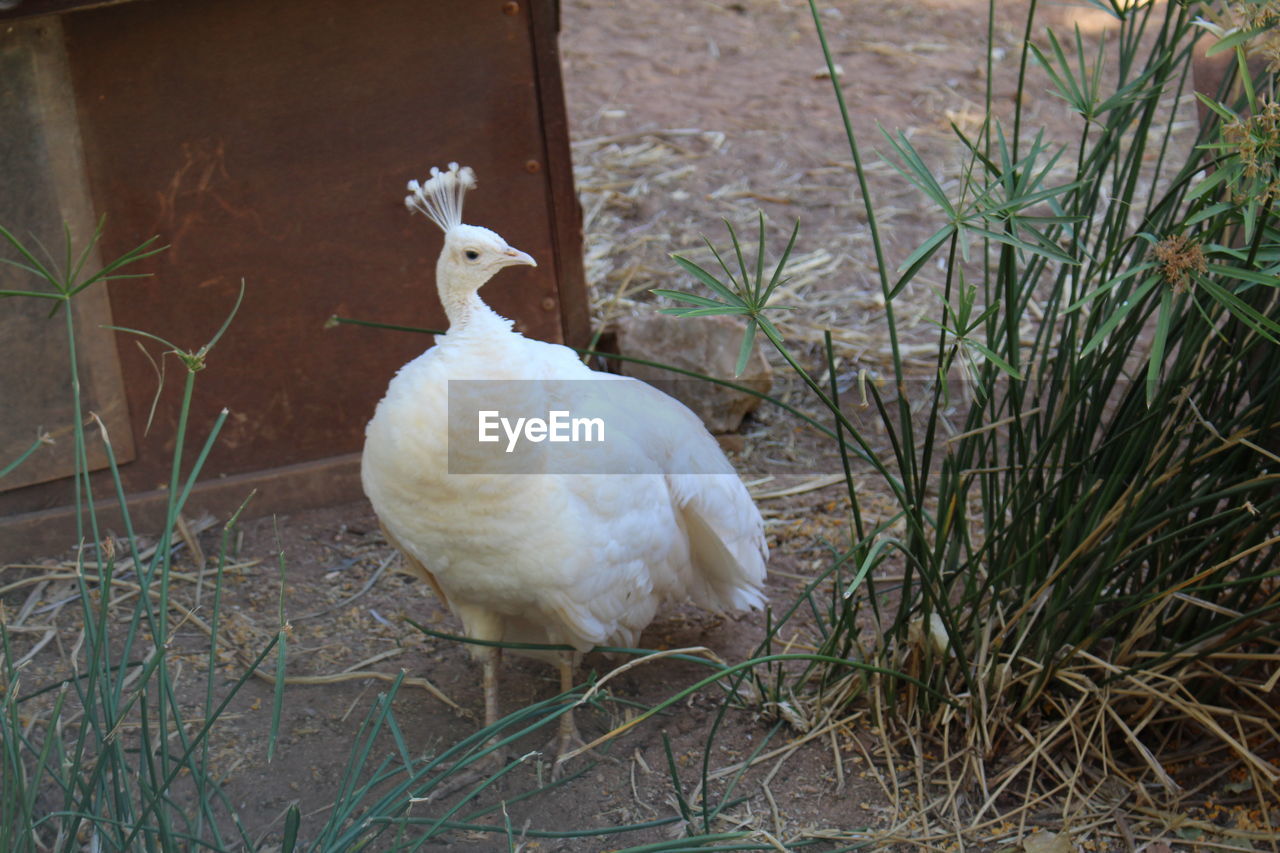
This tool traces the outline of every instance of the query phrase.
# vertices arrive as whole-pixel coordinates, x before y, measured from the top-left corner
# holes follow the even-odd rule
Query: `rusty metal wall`
[[[96,220],[83,178],[84,170],[76,117],[60,30],[47,22],[19,21],[0,26],[0,222],[13,227],[19,240],[34,252],[64,246],[64,228],[83,240],[94,231]],[[40,435],[47,443],[0,481],[0,488],[11,489],[68,477],[75,469],[74,412],[65,312],[50,315],[51,302],[33,298],[16,298],[0,303],[0,460],[15,461]],[[96,412],[116,438],[112,445],[117,459],[126,462],[133,458],[132,434],[112,331],[101,327],[111,323],[107,290],[91,287],[74,300],[72,316],[76,330],[76,361],[83,410]],[[0,290],[48,292],[48,287],[19,266],[0,264]],[[102,444],[86,445],[90,470],[104,469],[109,461]],[[6,242],[0,242],[0,259],[21,263],[20,253]],[[93,269],[101,262],[92,250],[84,261]]]
[[[110,295],[115,324],[154,332],[185,348],[199,347],[216,331],[245,282],[245,303],[199,378],[191,422],[197,442],[223,407],[232,413],[206,467],[209,477],[272,469],[359,450],[368,418],[394,370],[427,346],[430,338],[347,326],[325,330],[331,314],[439,329],[445,323],[434,292],[434,265],[442,235],[422,217],[406,214],[404,182],[452,159],[474,166],[481,182],[467,202],[466,220],[492,228],[537,259],[539,267],[507,270],[485,288],[486,299],[528,334],[546,340],[581,339],[587,329],[580,237],[556,58],[554,4],[455,0],[217,0],[155,0],[74,11],[60,16],[75,91],[93,205],[108,216],[101,254],[109,259],[154,233],[172,248],[144,265],[153,278],[112,283]],[[156,372],[131,337],[116,337],[139,459],[123,468],[128,491],[164,486],[173,445],[182,371],[172,357],[151,431],[142,433],[157,387]],[[0,516],[67,503],[66,483],[32,487],[0,496]]]

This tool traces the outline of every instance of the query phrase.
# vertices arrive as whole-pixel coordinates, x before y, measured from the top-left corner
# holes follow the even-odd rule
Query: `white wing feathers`
[[[705,595],[700,596],[690,589],[691,597],[700,605],[718,610],[756,608],[764,605],[765,562],[768,554],[761,517],[755,503],[719,447],[697,416],[677,400],[636,380],[630,380],[641,386],[642,396],[653,410],[661,409],[664,415],[681,424],[678,430],[652,432],[647,435],[651,453],[663,457],[670,473],[667,477],[672,502],[679,510],[690,539],[691,560],[699,572]]]
[[[697,416],[677,400],[637,380],[603,374],[592,374],[595,379],[606,377],[627,383],[635,406],[630,419],[646,427],[632,434],[641,452],[666,473],[668,499],[689,541],[688,563],[693,571],[680,579],[684,595],[702,607],[719,611],[762,607],[767,551],[760,514],[749,494],[718,445]]]
[[[700,605],[714,610],[736,610],[760,608],[765,602],[762,587],[764,583],[767,548],[760,526],[760,516],[745,488],[735,476],[730,480],[717,476],[697,476],[681,475],[670,478],[673,492],[689,537],[691,562],[695,572],[694,584],[688,591],[691,598]]]

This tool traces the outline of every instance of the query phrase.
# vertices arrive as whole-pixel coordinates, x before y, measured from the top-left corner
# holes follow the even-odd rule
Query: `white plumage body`
[[[527,339],[511,330],[510,323],[480,305],[459,330],[398,371],[367,429],[362,471],[364,488],[391,539],[417,562],[463,622],[468,635],[483,639],[572,645],[582,652],[596,645],[634,646],[663,602],[687,600],[716,611],[761,606],[766,551],[759,512],[713,438],[685,406],[648,386],[634,388],[644,405],[629,426],[629,469],[647,474],[449,474],[447,408],[449,379],[637,381],[592,372],[568,348]]]
[[[637,381],[592,372],[566,347],[526,339],[482,302],[477,292],[499,269],[537,263],[490,230],[461,223],[464,193],[476,184],[473,171],[451,163],[447,172],[433,169],[426,183],[410,182],[406,204],[438,224],[446,235],[436,268],[437,291],[449,321],[448,334],[433,348],[398,371],[366,429],[361,481],[391,543],[405,554],[407,567],[421,576],[462,620],[467,636],[481,641],[568,645],[581,652],[598,645],[634,646],[663,602],[689,600],[715,610],[761,606],[766,553],[761,516],[720,449],[695,416],[679,402]],[[450,381],[501,380],[517,409],[550,402],[568,411],[618,397],[606,459],[614,473],[586,473],[584,449],[561,449],[560,464],[534,463],[534,473],[510,473],[484,461],[485,450],[457,441],[454,462],[479,461],[482,465],[450,468]],[[499,719],[498,648],[477,644],[472,651],[482,660],[486,726]],[[571,690],[575,655],[556,651],[534,654],[558,663],[562,693]],[[577,734],[571,713],[560,716],[557,768]]]

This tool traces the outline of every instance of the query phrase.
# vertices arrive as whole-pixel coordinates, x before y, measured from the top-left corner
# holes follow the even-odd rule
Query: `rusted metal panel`
[[[587,346],[591,337],[589,305],[585,296],[585,277],[582,246],[582,214],[573,179],[568,115],[564,100],[558,44],[559,22],[559,1],[534,3],[531,8],[534,54],[544,137],[546,142],[545,156],[549,180],[548,220],[553,230],[562,328],[566,342],[576,346]]]
[[[0,0],[0,20],[43,16],[67,12],[77,9],[90,8],[126,2],[134,2],[134,0]]]
[[[481,185],[468,199],[466,220],[492,228],[539,260],[539,268],[512,269],[486,286],[485,297],[529,335],[549,340],[584,339],[586,306],[581,270],[581,247],[554,43],[554,5],[454,0],[385,0],[371,4],[325,0],[165,0],[116,5],[62,15],[95,206],[109,216],[101,254],[109,259],[155,233],[172,248],[146,263],[154,278],[112,284],[110,296],[116,324],[157,333],[186,349],[203,345],[226,317],[243,278],[246,294],[239,314],[197,380],[197,400],[191,420],[197,446],[223,406],[232,413],[206,468],[211,477],[263,471],[359,450],[364,426],[394,370],[426,347],[430,338],[351,327],[323,328],[332,314],[434,328],[445,323],[434,293],[434,264],[442,236],[421,217],[409,217],[402,203],[405,181],[453,159],[475,167]],[[123,469],[127,490],[143,491],[164,485],[175,437],[181,368],[170,356],[167,381],[149,434],[142,430],[156,390],[155,371],[131,339],[117,337],[140,458]],[[68,489],[36,487],[0,497],[0,515],[65,504]]]
[[[7,26],[0,38],[0,162],[0,175],[6,176],[0,198],[0,220],[32,251],[57,253],[65,243],[64,225],[78,241],[87,241],[95,225],[84,180],[78,132],[57,19],[42,22],[21,22]],[[48,442],[0,482],[0,491],[67,477],[74,471],[75,451],[70,363],[64,313],[50,316],[51,301],[20,297],[0,301],[0,338],[4,354],[0,365],[0,466],[15,460],[42,434]],[[77,331],[77,363],[83,410],[99,416],[115,437],[114,452],[122,463],[133,459],[133,446],[113,334],[102,327],[112,322],[106,291],[92,288],[74,300],[73,320]],[[30,273],[8,264],[0,264],[0,290],[50,292],[50,286]],[[86,445],[91,470],[105,467],[108,459],[100,443]],[[21,262],[16,249],[0,242],[0,258]],[[100,266],[96,253],[90,252],[85,265],[90,271]]]

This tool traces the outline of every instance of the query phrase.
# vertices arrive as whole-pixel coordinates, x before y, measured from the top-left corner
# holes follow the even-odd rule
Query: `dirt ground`
[[[796,252],[800,274],[788,287],[799,312],[786,330],[810,359],[823,327],[835,328],[843,380],[885,366],[878,285],[842,128],[806,3],[795,0],[563,0],[561,39],[566,90],[587,230],[588,270],[598,317],[632,307],[647,289],[679,282],[667,252],[696,252],[703,232],[723,245],[722,216],[750,228],[757,207],[769,216],[775,248],[797,216],[804,222]],[[427,677],[456,707],[417,687],[403,687],[395,709],[406,740],[428,753],[473,732],[483,707],[478,668],[462,645],[419,634],[405,619],[448,633],[459,629],[425,586],[399,573],[368,506],[362,503],[245,524],[228,583],[227,635],[246,653],[275,634],[279,548],[285,552],[292,677],[372,669]],[[903,130],[927,156],[958,160],[949,124],[972,129],[980,119],[985,85],[986,4],[972,0],[915,0],[897,5],[842,1],[821,4],[856,131],[863,142],[890,257],[900,259],[935,228],[917,194],[873,152],[885,147],[875,125]],[[386,683],[365,679],[287,688],[277,759],[265,766],[271,685],[254,681],[241,694],[215,741],[215,760],[245,824],[267,846],[278,840],[286,807],[300,801],[304,833],[325,820],[363,714]],[[516,831],[604,828],[680,815],[661,737],[669,735],[685,795],[694,791],[718,696],[708,690],[611,744],[606,758],[555,792],[507,807]],[[784,847],[815,836],[851,838],[895,820],[882,785],[864,762],[858,739],[871,737],[869,726],[810,741],[750,772],[737,791],[747,799],[724,812],[715,829],[762,828]],[[838,486],[763,501],[772,552],[769,594],[775,606],[789,605],[843,529]],[[766,414],[749,425],[738,462],[744,478],[763,494],[831,474],[837,464],[817,442],[792,437],[793,425]],[[748,657],[765,632],[762,613],[726,618],[679,608],[662,616],[643,637],[648,649],[707,646],[729,661]],[[587,738],[611,729],[627,714],[625,701],[651,705],[706,673],[693,664],[659,660],[629,671],[611,683],[612,702],[579,714]],[[712,747],[716,771],[750,755],[771,725],[754,712],[732,711]],[[507,712],[558,692],[552,668],[510,659],[503,671],[503,707]],[[621,836],[563,841],[525,836],[524,850],[601,850],[669,839],[684,826],[678,822]],[[193,684],[200,683],[205,634],[186,626],[176,649]],[[1015,63],[1023,23],[1012,12],[995,31],[995,63]],[[525,789],[547,768],[530,765],[486,796],[488,804]],[[1047,96],[1029,104],[1029,121],[1068,128],[1059,103]],[[457,831],[449,839],[458,849],[507,849],[502,835]],[[1089,34],[1097,18],[1063,4],[1048,12],[1060,24],[1075,18]],[[926,287],[907,301],[917,320],[935,307]],[[609,672],[615,661],[596,654],[586,660],[581,676]],[[227,682],[243,671],[243,657],[228,649],[223,664]],[[783,634],[799,649],[811,648],[814,640],[799,628]],[[1008,100],[1013,75],[1001,74],[996,96]],[[217,552],[216,528],[200,537],[207,553]],[[784,727],[769,749],[802,736]],[[569,773],[591,766],[585,756],[570,764]],[[500,827],[500,812],[482,820]]]

